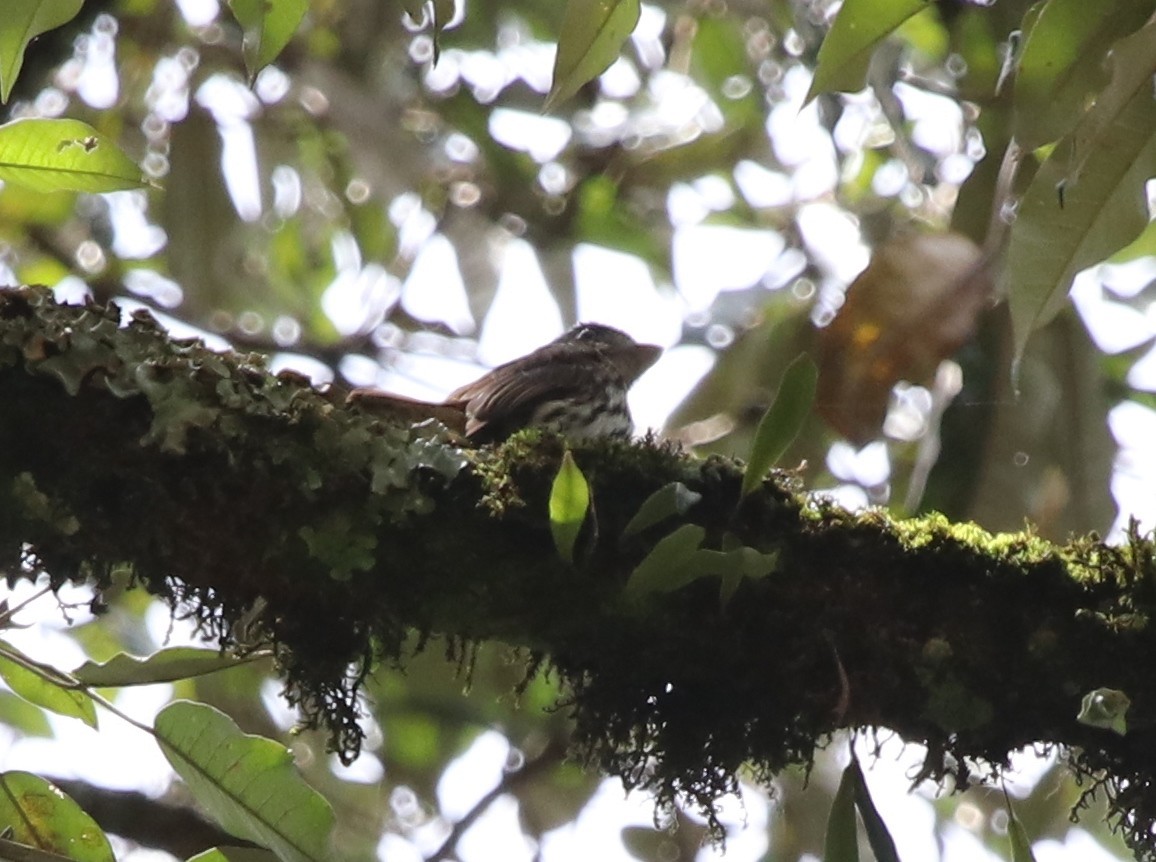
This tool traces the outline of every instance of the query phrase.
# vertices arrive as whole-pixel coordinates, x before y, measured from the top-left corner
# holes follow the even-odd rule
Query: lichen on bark
[[[308,721],[327,723],[336,749],[350,757],[360,744],[356,697],[361,678],[379,661],[403,662],[407,636],[440,634],[460,644],[499,638],[552,665],[565,683],[577,757],[669,801],[686,796],[708,811],[745,765],[763,779],[792,764],[806,764],[838,728],[885,727],[926,746],[925,776],[962,779],[969,770],[998,769],[1012,751],[1032,743],[1060,744],[1074,751],[1072,766],[1108,791],[1115,815],[1142,856],[1154,858],[1156,738],[1145,720],[1156,699],[1150,668],[1156,640],[1148,620],[1156,602],[1152,543],[1134,532],[1115,548],[1090,535],[1056,546],[1028,532],[998,535],[935,515],[898,521],[877,510],[854,514],[802,494],[796,475],[772,474],[754,494],[741,495],[742,465],[719,457],[701,460],[654,441],[583,446],[573,452],[592,489],[593,513],[567,565],[554,550],[547,517],[549,489],[565,446],[559,439],[526,432],[497,447],[466,451],[437,429],[401,427],[363,413],[295,376],[272,377],[257,357],[211,352],[198,343],[173,340],[144,316],[123,321],[116,308],[58,306],[46,290],[0,290],[0,570],[10,578],[108,581],[118,569],[196,618],[209,636],[232,645],[239,624],[275,646],[289,695]],[[704,549],[749,548],[775,563],[768,575],[742,580],[726,602],[717,577],[698,577],[679,589],[631,597],[624,588],[636,567],[662,539],[686,523],[699,526]],[[1137,717],[1126,737],[1076,721],[1082,695],[1099,687],[1126,691]],[[626,536],[623,529],[650,494],[674,481],[700,496],[682,512]]]

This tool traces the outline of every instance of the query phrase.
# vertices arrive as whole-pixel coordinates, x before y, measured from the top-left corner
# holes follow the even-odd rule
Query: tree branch
[[[927,747],[926,776],[964,778],[971,769],[994,770],[1012,750],[1037,741],[1080,747],[1072,765],[1105,784],[1115,815],[1147,854],[1156,812],[1156,740],[1151,723],[1156,630],[1147,623],[1156,599],[1152,544],[1136,535],[1117,548],[1088,536],[1058,547],[1027,533],[997,536],[935,516],[901,521],[805,501],[785,474],[742,499],[740,467],[722,459],[697,460],[655,443],[593,445],[574,452],[593,489],[597,523],[588,523],[574,567],[558,560],[548,529],[547,500],[563,447],[558,439],[523,433],[499,447],[463,452],[431,429],[403,427],[330,401],[295,377],[271,378],[254,357],[214,354],[195,343],[172,341],[143,316],[122,327],[116,309],[60,307],[42,290],[0,292],[0,569],[64,580],[108,581],[115,566],[128,564],[138,584],[183,605],[211,635],[228,641],[234,623],[256,604],[264,608],[256,627],[278,650],[290,697],[310,720],[329,723],[337,749],[350,756],[360,743],[355,694],[361,677],[377,659],[401,661],[406,632],[441,633],[462,644],[495,637],[548,657],[567,685],[578,756],[667,802],[682,794],[709,810],[745,762],[764,780],[787,765],[810,762],[814,749],[840,727],[886,726]],[[683,588],[631,598],[622,588],[646,553],[683,522],[704,528],[706,549],[750,548],[779,559],[769,576],[743,579],[727,603],[708,568]],[[622,529],[650,493],[676,480],[702,496],[688,512],[626,537]],[[1101,687],[1121,689],[1133,702],[1127,737],[1075,721],[1082,694]]]

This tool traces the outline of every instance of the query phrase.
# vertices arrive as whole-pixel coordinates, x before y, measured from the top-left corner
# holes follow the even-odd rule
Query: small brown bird
[[[534,427],[555,431],[573,441],[603,438],[629,439],[633,426],[626,401],[627,389],[662,355],[660,346],[636,343],[630,336],[614,328],[598,324],[579,324],[557,339],[523,357],[498,366],[474,382],[456,390],[440,405],[361,388],[350,394],[350,401],[371,408],[382,408],[411,421],[434,417],[477,443],[502,440],[521,428]]]

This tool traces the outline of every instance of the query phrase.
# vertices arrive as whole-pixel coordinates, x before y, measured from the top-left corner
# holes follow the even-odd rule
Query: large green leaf
[[[1007,293],[1011,312],[1017,358],[1021,356],[1030,333],[1050,321],[1063,306],[1075,275],[1133,241],[1148,224],[1145,182],[1156,173],[1156,103],[1149,93],[1141,91],[1123,106],[1111,124],[1099,135],[1096,150],[1089,154],[1077,178],[1070,177],[1074,157],[1072,141],[1080,136],[1083,123],[1059,144],[1037,172],[1023,198],[1012,228],[1005,263],[1000,272],[1001,289]],[[1083,122],[1095,121],[1090,115]]]
[[[1111,72],[1110,82],[1096,95],[1094,104],[1073,134],[1070,146],[1072,160],[1069,166],[1070,175],[1077,176],[1088,159],[1096,154],[1102,145],[1112,143],[1104,138],[1131,101],[1144,92],[1151,92],[1153,76],[1156,72],[1156,18],[1131,35],[1118,41],[1112,48],[1108,61]],[[1154,4],[1149,0],[1149,9]]]
[[[756,431],[751,453],[743,477],[742,492],[744,496],[757,488],[769,469],[777,463],[801,430],[813,405],[818,377],[818,370],[813,360],[805,354],[801,354],[792,361],[785,371],[774,400],[760,421]]]
[[[34,704],[61,715],[78,718],[93,728],[98,727],[94,704],[86,693],[71,687],[68,678],[50,668],[40,665],[6,642],[0,640],[0,675],[15,694]]]
[[[229,7],[243,29],[242,51],[249,76],[253,77],[280,54],[298,28],[308,9],[308,0],[229,0]]]
[[[860,765],[854,756],[849,767],[852,771],[855,787],[855,804],[863,821],[869,844],[877,862],[899,862],[899,857],[893,840],[872,799]]]
[[[23,771],[11,771],[0,774],[0,825],[13,831],[6,837],[39,850],[80,862],[116,862],[106,836],[93,819],[70,798],[41,777]],[[1,849],[0,858],[9,858]]]
[[[570,452],[566,451],[552,485],[548,506],[551,530],[558,553],[567,562],[573,561],[573,549],[586,517],[590,502],[589,485]]]
[[[826,826],[823,856],[823,862],[859,862],[857,823],[854,800],[854,795],[856,786],[854,772],[855,763],[853,760],[844,770],[830,809]]]
[[[323,862],[332,858],[330,838],[335,814],[325,799],[307,785],[295,769],[290,751],[270,739],[244,734],[227,715],[207,705],[178,700],[163,709],[156,718],[155,733],[165,755],[200,804],[230,833],[270,848],[284,862]]]
[[[36,36],[66,23],[78,14],[84,0],[4,0],[3,15],[0,15],[0,102],[6,102],[22,67],[25,49]]]
[[[74,119],[21,119],[0,126],[0,180],[25,186],[36,191],[75,191],[97,193],[137,188],[144,185],[142,174],[137,165],[109,139],[87,124]]]
[[[575,94],[582,86],[606,70],[619,55],[622,45],[633,31],[640,16],[640,0],[568,0],[559,38],[553,73],[553,83],[544,107],[548,110]]]
[[[911,17],[929,6],[929,0],[846,0],[838,12],[831,28],[820,47],[816,69],[807,97],[808,101],[820,94],[833,91],[854,92],[864,88],[868,68],[875,46]]]
[[[97,687],[112,687],[141,685],[173,681],[206,674],[238,666],[254,660],[260,656],[238,658],[222,655],[219,651],[192,647],[173,647],[160,650],[146,657],[139,657],[124,653],[119,653],[103,663],[87,662],[73,671],[72,676],[86,685]]]
[[[1034,18],[1017,65],[1014,99],[1013,132],[1018,143],[1027,150],[1057,140],[1073,128],[1088,106],[1093,96],[1106,83],[1105,58],[1113,43],[1140,27],[1153,11],[1151,0],[1049,0]]]

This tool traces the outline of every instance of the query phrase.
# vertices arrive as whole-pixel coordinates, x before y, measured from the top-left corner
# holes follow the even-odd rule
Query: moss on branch
[[[756,493],[740,498],[741,467],[723,459],[699,460],[653,442],[593,445],[574,453],[592,488],[596,512],[579,541],[576,566],[556,557],[547,522],[547,496],[563,450],[559,440],[527,432],[498,447],[464,452],[436,429],[400,427],[341,404],[292,375],[270,376],[258,357],[213,353],[196,342],[171,340],[145,315],[123,323],[116,308],[58,306],[46,290],[0,290],[0,570],[11,580],[47,573],[55,582],[92,580],[107,585],[116,570],[195,616],[208,634],[230,645],[238,628],[277,647],[289,696],[308,720],[328,723],[337,750],[351,756],[360,743],[355,697],[360,679],[378,661],[401,662],[408,633],[442,634],[459,643],[498,638],[551,661],[566,682],[579,756],[669,801],[681,793],[708,809],[746,763],[763,779],[790,764],[809,763],[815,748],[839,728],[886,727],[927,746],[926,775],[937,779],[1004,764],[1009,752],[1036,741],[1072,746],[1074,767],[1102,783],[1135,845],[1155,859],[1149,836],[1156,816],[1153,660],[1156,638],[1148,621],[1156,601],[1152,542],[1135,535],[1118,548],[1088,536],[1057,547],[1029,533],[998,535],[936,516],[896,521],[877,511],[854,515],[827,504],[805,502],[792,476],[774,475]],[[779,559],[770,576],[745,580],[724,604],[717,577],[701,577],[680,589],[629,600],[622,592],[630,573],[660,539],[684,522],[704,527],[708,549],[736,542]],[[1129,734],[1124,736],[1076,722],[1081,696],[1096,688],[1122,689],[1133,700]],[[623,528],[649,494],[675,480],[702,496],[686,513],[624,538]]]

